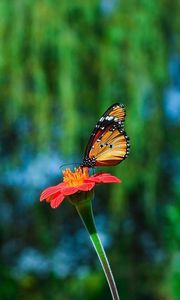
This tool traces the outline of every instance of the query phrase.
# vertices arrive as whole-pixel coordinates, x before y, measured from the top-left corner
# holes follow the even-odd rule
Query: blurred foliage
[[[1,254],[1,280],[0,299],[6,300],[23,298],[39,300],[110,299],[110,294],[103,275],[95,264],[96,258],[93,250],[84,261],[76,245],[77,240],[74,238],[71,245],[71,255],[78,256],[78,265],[72,267],[71,274],[58,277],[56,273],[20,272],[17,266],[17,260],[25,249],[33,247],[48,256],[60,241],[60,246],[65,235],[72,238],[81,227],[73,210],[63,204],[59,210],[53,211],[44,205],[38,203],[38,196],[42,188],[59,180],[59,169],[48,171],[49,160],[56,161],[57,155],[63,163],[80,161],[87,141],[94,124],[108,106],[117,101],[124,103],[127,109],[127,114],[125,128],[131,140],[131,154],[123,164],[108,170],[121,177],[123,182],[121,186],[103,187],[97,190],[95,208],[97,215],[103,214],[107,218],[102,230],[111,236],[111,243],[108,254],[122,299],[140,299],[180,300],[180,255],[178,248],[180,237],[180,207],[177,201],[180,193],[177,170],[179,141],[178,137],[179,123],[170,114],[165,95],[170,88],[180,89],[179,59],[180,45],[180,2],[167,0],[152,1],[108,0],[74,1],[26,0],[12,1],[0,0],[0,94],[1,124],[0,128],[1,142],[0,151],[2,162],[0,167],[2,188],[0,193],[2,202],[0,227],[2,247]],[[90,267],[89,271],[80,276],[76,272],[81,265]],[[39,155],[50,158],[43,161],[43,168],[38,167]],[[38,181],[38,175],[47,172],[48,180]],[[82,243],[82,251],[86,247],[89,252],[88,245]]]

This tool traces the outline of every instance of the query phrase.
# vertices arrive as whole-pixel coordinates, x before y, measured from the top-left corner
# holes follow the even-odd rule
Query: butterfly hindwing
[[[96,159],[96,166],[115,165],[119,164],[122,160],[126,158],[129,150],[129,145],[128,138],[126,134],[123,129],[119,128],[114,128],[112,129],[110,125],[95,142],[92,147],[89,153],[89,158],[91,158],[95,157]]]
[[[86,148],[85,154],[82,165],[90,167],[97,166],[102,166],[102,165],[106,166],[115,165],[119,163],[128,156],[129,148],[129,139],[123,129],[123,125],[125,117],[125,110],[123,105],[116,103],[109,108],[102,116],[98,122],[92,133]]]

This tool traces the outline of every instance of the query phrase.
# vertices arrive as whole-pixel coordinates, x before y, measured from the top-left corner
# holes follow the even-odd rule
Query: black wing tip
[[[124,111],[126,117],[126,109],[124,104],[122,103],[117,103],[119,102],[115,103],[115,104],[111,106],[113,107],[117,107],[117,106],[121,108],[122,108],[123,112]]]
[[[118,107],[125,108],[125,105],[122,103],[117,102],[115,103],[110,107],[120,106]]]

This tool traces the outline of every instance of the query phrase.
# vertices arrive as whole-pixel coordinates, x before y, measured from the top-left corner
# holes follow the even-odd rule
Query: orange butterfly
[[[121,162],[128,156],[130,147],[129,138],[126,134],[123,128],[126,112],[123,104],[116,103],[109,107],[99,120],[92,133],[89,140],[88,144],[87,144],[83,161],[82,166],[92,167],[97,166],[111,166],[119,164]]]

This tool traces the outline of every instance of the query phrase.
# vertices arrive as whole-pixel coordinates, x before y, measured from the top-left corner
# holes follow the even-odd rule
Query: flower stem
[[[120,299],[118,293],[114,278],[111,269],[106,255],[100,239],[97,232],[95,224],[94,219],[92,208],[92,201],[88,199],[85,201],[80,201],[75,203],[75,206],[81,219],[83,222],[89,234],[91,240],[95,249],[103,269],[109,285],[113,300],[118,300]]]

